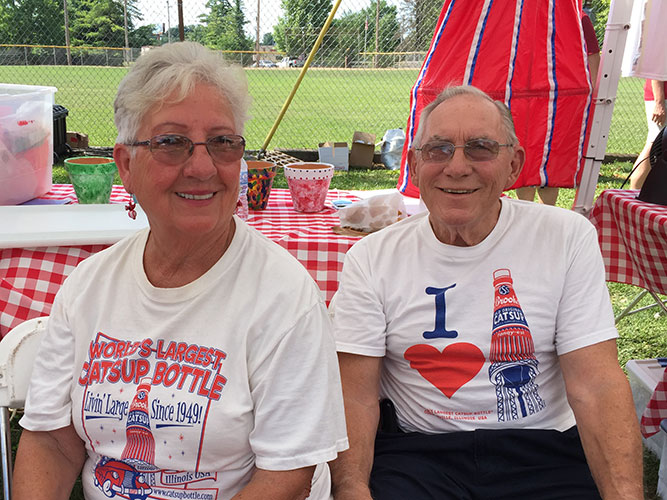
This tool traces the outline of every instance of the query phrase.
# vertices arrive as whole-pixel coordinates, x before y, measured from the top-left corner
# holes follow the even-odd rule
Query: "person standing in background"
[[[635,0],[632,4],[632,11],[622,64],[622,77],[642,78],[646,80],[644,88],[644,97],[648,128],[646,144],[636,160],[630,175],[630,189],[641,189],[650,169],[648,159],[652,143],[660,130],[665,124],[666,111],[665,101],[667,74],[667,52],[665,46],[664,28],[667,22],[667,0]]]
[[[591,83],[595,88],[597,80],[597,75],[600,63],[600,49],[594,28],[589,16],[583,11],[581,21],[587,54],[587,59]],[[555,206],[560,188],[547,186],[538,188],[534,186],[528,186],[515,189],[517,196],[520,200],[534,201],[536,190],[540,203]]]
[[[630,178],[630,189],[641,189],[650,169],[650,164],[647,160],[654,140],[663,126],[665,126],[667,103],[665,97],[667,93],[667,82],[658,80],[646,79],[644,87],[644,97],[648,129],[647,139],[644,147],[635,161]]]

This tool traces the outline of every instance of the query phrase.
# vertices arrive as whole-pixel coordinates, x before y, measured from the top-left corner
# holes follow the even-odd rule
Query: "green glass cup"
[[[106,204],[110,202],[110,198],[114,177],[117,170],[115,163],[112,158],[88,156],[89,157],[78,157],[65,159],[64,163],[64,167],[68,174],[71,181],[80,204]]]

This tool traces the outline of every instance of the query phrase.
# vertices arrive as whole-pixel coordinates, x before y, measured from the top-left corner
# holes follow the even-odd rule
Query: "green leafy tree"
[[[0,0],[0,39],[2,43],[38,45],[64,45],[64,38],[63,6],[60,0]]]
[[[202,44],[206,44],[206,33],[207,31],[206,26],[200,24],[184,25],[184,36],[185,40],[198,42]],[[169,33],[165,32],[164,33],[160,32],[156,38],[158,39],[157,44],[163,45],[169,43],[170,39],[172,43],[180,40],[180,36],[178,27],[172,27],[169,31]]]
[[[5,4],[7,3],[3,1],[0,5],[0,40],[10,41],[11,39],[10,19],[11,19],[10,13],[8,8]]]
[[[207,45],[213,48],[223,50],[250,51],[252,47],[252,42],[246,35],[244,31],[244,26],[249,22],[245,19],[241,0],[234,0],[231,2],[228,0],[209,0],[205,6],[210,9],[210,13],[199,17],[206,25],[206,32],[204,38]]]
[[[154,45],[158,45],[157,29],[157,25],[145,25],[133,30],[129,35],[129,45],[132,47],[140,47]]]
[[[262,41],[262,45],[274,45],[275,41],[272,33],[265,33],[263,36]]]
[[[403,27],[406,35],[400,49],[408,51],[423,51],[427,50],[430,44],[443,4],[441,0],[403,0],[404,5]]]
[[[0,0],[0,40],[2,40],[6,43],[13,43],[13,31],[11,27],[12,12],[9,7],[15,2],[4,0]]]
[[[206,27],[198,24],[199,25],[191,25],[185,26],[184,31],[185,39],[188,40],[198,42],[204,45],[206,34]]]
[[[388,5],[385,0],[379,0],[378,4],[374,2],[363,10],[345,15],[334,22],[323,42],[322,52],[327,55],[327,64],[352,66],[373,61],[372,56],[364,55],[364,53],[375,52],[376,12],[379,19],[378,44],[378,52],[390,52],[395,51],[400,42],[400,28],[396,7]],[[393,63],[393,59],[389,56],[381,56],[377,58],[377,66],[387,66]]]
[[[610,8],[610,0],[592,0],[584,3],[584,9],[589,12],[590,17],[594,25],[596,34],[600,47],[602,47]]]
[[[125,46],[124,21],[124,0],[71,0],[70,19],[70,34],[72,45],[121,47]],[[127,0],[127,24],[130,32],[134,29],[135,19],[140,20],[141,16],[136,6],[136,0]]]
[[[291,57],[308,54],[315,42],[332,8],[332,0],[282,0],[282,6],[285,16],[280,18],[274,29],[274,38],[279,49],[285,52]]]

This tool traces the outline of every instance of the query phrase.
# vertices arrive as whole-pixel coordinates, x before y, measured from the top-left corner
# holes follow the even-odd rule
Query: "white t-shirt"
[[[183,287],[166,289],[150,285],[141,263],[149,230],[142,231],[83,261],[64,283],[54,303],[47,330],[36,362],[21,426],[34,431],[58,429],[73,423],[86,448],[88,455],[82,474],[86,499],[107,499],[111,491],[121,494],[123,485],[138,490],[138,498],[187,498],[228,500],[250,480],[255,467],[279,471],[326,463],[347,447],[347,442],[338,367],[328,318],[319,291],[305,269],[288,253],[237,218],[234,239],[221,259],[204,275]],[[313,499],[329,498],[328,467],[319,466],[311,493]]]
[[[495,228],[480,244],[468,248],[441,244],[431,229],[427,213],[418,214],[364,238],[347,252],[338,292],[330,305],[338,351],[383,358],[381,397],[391,399],[396,406],[400,427],[407,432],[438,433],[486,428],[532,428],[564,430],[575,424],[568,402],[557,356],[617,336],[604,276],[604,269],[594,228],[584,217],[563,209],[503,198],[500,216]],[[494,287],[494,276],[511,276],[511,282],[500,279]]]
[[[622,76],[631,76],[663,81],[667,80],[667,51],[665,51],[665,39],[664,32],[667,21],[667,3],[663,0],[634,0],[632,4],[632,11],[630,21],[630,28],[628,32],[622,62]]]

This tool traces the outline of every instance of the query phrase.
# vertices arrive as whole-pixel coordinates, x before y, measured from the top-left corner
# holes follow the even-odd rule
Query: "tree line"
[[[139,47],[157,45],[178,40],[178,27],[173,27],[167,32],[159,25],[143,24],[143,18],[135,0],[0,0],[0,40],[6,45],[65,45],[66,33],[65,16],[68,20],[67,28],[70,47]],[[353,64],[358,59],[364,58],[363,53],[426,50],[442,5],[440,0],[402,0],[401,10],[383,0],[375,0],[364,9],[341,16],[334,20],[324,40],[318,56],[322,64]],[[217,50],[253,52],[256,37],[248,35],[243,0],[207,0],[205,13],[199,15],[199,23],[184,26],[185,39],[197,41]],[[304,57],[309,53],[332,7],[332,0],[281,0],[282,15],[270,33],[263,33],[263,42],[274,42],[276,49],[292,57]]]

